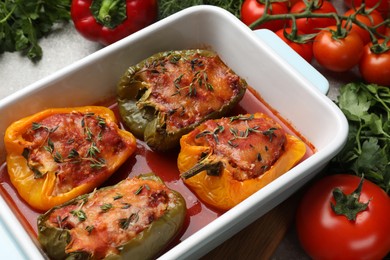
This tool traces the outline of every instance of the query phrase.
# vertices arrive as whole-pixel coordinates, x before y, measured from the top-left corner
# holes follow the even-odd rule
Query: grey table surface
[[[71,22],[59,30],[55,31],[46,38],[41,39],[40,42],[44,52],[42,60],[37,63],[33,63],[18,53],[5,53],[0,56],[0,100],[15,92],[75,62],[102,48],[99,44],[86,40],[79,35],[74,28]],[[346,83],[358,80],[358,73],[356,69],[343,73],[334,73],[327,71],[319,66],[314,60],[312,65],[321,73],[326,77],[329,82],[330,88],[327,96],[334,101],[337,97],[339,88]],[[293,226],[277,249],[272,259],[307,259],[307,257],[300,247],[296,237]],[[338,10],[343,10],[342,1],[337,0],[333,2]]]

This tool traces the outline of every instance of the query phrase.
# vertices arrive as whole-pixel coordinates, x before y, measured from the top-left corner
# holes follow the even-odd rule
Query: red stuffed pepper
[[[105,45],[108,45],[121,39],[147,26],[156,21],[158,12],[157,5],[157,0],[73,0],[71,6],[71,16],[77,31],[84,37],[89,40],[99,42]]]

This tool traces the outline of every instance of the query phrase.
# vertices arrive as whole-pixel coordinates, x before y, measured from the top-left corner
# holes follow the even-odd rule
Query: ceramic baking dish
[[[0,101],[0,112],[1,116],[0,131],[2,137],[10,123],[20,118],[50,107],[78,106],[94,104],[110,97],[115,97],[115,86],[121,76],[128,67],[158,52],[168,50],[198,48],[209,48],[217,52],[225,63],[248,82],[261,96],[271,106],[316,148],[316,153],[229,211],[225,213],[162,255],[160,259],[195,259],[203,255],[283,201],[318,173],[343,146],[347,137],[348,127],[346,119],[342,113],[326,95],[329,86],[327,80],[309,64],[302,59],[269,30],[259,30],[254,32],[225,10],[211,6],[195,6],[182,11],[156,23],[116,43],[104,48],[81,60],[43,79]],[[29,259],[38,259],[44,257],[35,239],[30,236],[4,199],[0,196],[0,226],[9,241],[22,257]],[[0,163],[4,164],[5,156],[3,137],[0,141]]]

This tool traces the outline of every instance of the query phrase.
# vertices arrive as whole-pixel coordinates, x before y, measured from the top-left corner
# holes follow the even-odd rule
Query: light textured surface
[[[5,53],[0,56],[0,99],[1,99],[33,83],[38,80],[43,78],[60,69],[65,67],[82,58],[102,48],[102,46],[96,43],[86,40],[80,36],[74,28],[72,23],[68,23],[63,28],[52,33],[46,38],[42,38],[39,42],[43,50],[43,57],[39,62],[35,63],[31,62],[28,58],[16,52],[12,53]]]

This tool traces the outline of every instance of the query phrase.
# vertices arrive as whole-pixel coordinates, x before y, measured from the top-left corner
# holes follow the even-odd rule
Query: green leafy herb
[[[344,172],[349,171],[354,173],[359,176],[363,176],[380,186],[388,193],[390,192],[390,92],[390,88],[379,86],[372,84],[354,83],[350,83],[340,88],[340,94],[337,102],[336,102],[345,115],[348,120],[349,126],[349,133],[346,144],[342,151],[331,161],[330,168],[333,172]]]
[[[212,5],[220,7],[230,12],[237,17],[240,17],[240,13],[241,7],[243,0],[189,0],[185,1],[169,0],[158,0],[159,8],[159,19],[161,19],[189,7],[197,5]]]
[[[0,2],[0,53],[17,51],[27,56],[30,60],[35,62],[41,59],[43,54],[42,49],[38,42],[39,39],[49,34],[55,26],[70,20],[70,0],[31,0],[27,1],[23,0],[4,0]]]

